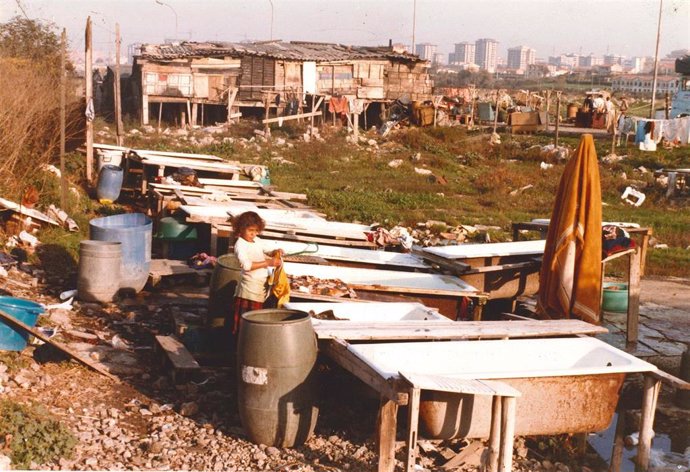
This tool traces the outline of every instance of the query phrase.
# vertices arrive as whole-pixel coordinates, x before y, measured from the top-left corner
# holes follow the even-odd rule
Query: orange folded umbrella
[[[574,155],[566,166],[561,179],[549,226],[544,255],[540,275],[540,284],[537,308],[539,313],[546,318],[578,318],[585,321],[598,324],[600,320],[602,229],[601,189],[597,157],[592,135],[584,134]]]

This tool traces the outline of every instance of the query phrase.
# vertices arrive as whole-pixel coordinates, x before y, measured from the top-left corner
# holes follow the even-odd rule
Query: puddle
[[[590,435],[588,439],[589,443],[600,456],[610,465],[611,454],[612,452],[617,419],[617,412],[613,417],[612,421],[608,428],[604,431]],[[652,442],[652,457],[655,451],[666,453],[674,452],[682,455],[688,445],[687,441],[677,441],[676,445],[667,434],[656,432]],[[634,459],[636,455],[637,451],[636,447],[629,448],[625,447],[623,451],[623,457],[620,472],[635,472],[635,464]],[[649,470],[658,470],[662,471],[671,470],[686,471],[690,470],[684,467],[677,469],[669,467],[670,468],[652,468]]]

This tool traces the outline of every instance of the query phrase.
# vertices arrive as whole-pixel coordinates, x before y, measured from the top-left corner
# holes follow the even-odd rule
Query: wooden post
[[[629,255],[629,269],[628,292],[628,304],[626,330],[626,338],[627,344],[632,344],[637,343],[638,339],[639,306],[640,288],[640,269],[641,271],[640,257],[641,249],[637,248]]]
[[[93,109],[93,83],[92,60],[92,42],[91,21],[90,16],[87,19],[85,34],[85,94],[86,110]],[[93,179],[93,122],[87,115],[86,124],[86,179],[88,183],[92,183]]]
[[[198,104],[196,103],[192,103],[191,106],[191,125],[193,126],[197,125],[198,119]]]
[[[234,87],[231,87],[228,92],[228,114],[227,123],[229,124],[231,121],[232,110],[234,106],[234,102],[236,98],[238,92],[238,88]]]
[[[163,102],[159,102],[158,119],[158,132],[162,131],[161,130],[162,111]]]
[[[264,94],[265,112],[265,119],[268,120],[270,112],[270,103],[267,94]],[[269,131],[270,133],[270,128],[268,123],[266,123],[264,129],[267,138]]]
[[[359,137],[359,114],[355,113],[353,113],[353,122],[354,136],[357,140]]]
[[[495,134],[496,133],[498,117],[498,107],[500,92],[500,90],[497,90],[496,95],[495,108],[495,112],[493,128],[493,133]]]
[[[395,468],[395,444],[397,424],[397,419],[398,405],[394,401],[382,396],[380,405],[378,423],[377,427],[378,431],[378,447],[379,453],[378,472],[393,472]]]
[[[475,100],[475,91],[474,86],[471,86],[470,89],[471,98],[470,96],[471,103],[470,112],[470,120],[468,120],[467,125],[467,127],[469,130],[474,123]]]
[[[142,125],[148,125],[149,123],[149,102],[148,95],[144,93],[142,93]]]
[[[314,134],[314,116],[311,116],[310,121],[310,135],[313,136]],[[315,95],[311,93],[311,112],[315,112],[316,110],[314,109],[315,103]]]
[[[612,126],[612,135],[611,150],[611,154],[615,155],[616,141],[617,123],[616,114],[614,110],[612,120],[613,121]]]
[[[203,103],[201,103],[201,125],[203,128],[205,119],[204,121],[205,104]]]
[[[65,135],[66,119],[66,113],[65,109],[66,105],[66,77],[65,73],[66,41],[66,29],[63,29],[61,36],[61,52],[60,85],[60,156],[61,188],[61,206],[63,210],[66,210],[67,198],[67,181],[65,171],[65,143],[66,139]]]
[[[121,106],[121,97],[120,74],[120,47],[121,41],[120,34],[119,23],[116,23],[115,28],[116,40],[115,38],[116,46],[116,59],[115,72],[114,95],[114,106],[116,125],[116,141],[118,146],[123,146],[123,128]]]
[[[492,399],[492,406],[491,423],[489,441],[489,452],[487,466],[488,472],[498,472],[499,456],[501,436],[501,397],[495,394]]]
[[[558,147],[559,135],[560,112],[560,105],[561,91],[557,91],[556,94],[556,106],[555,129],[555,139],[554,143],[555,147]]]
[[[186,117],[187,117],[186,124],[190,126],[191,127],[194,123],[192,122],[192,118],[191,105],[190,100],[187,100],[186,103],[186,108],[187,112]]]
[[[610,464],[609,472],[620,472],[623,457],[625,430],[625,412],[620,409],[616,412],[618,416],[616,426],[613,446]]]
[[[546,130],[548,133],[549,129],[549,122],[550,122],[549,118],[550,104],[551,92],[550,90],[546,90],[546,118],[547,116],[546,123]]]
[[[413,472],[415,467],[417,452],[417,440],[419,416],[420,390],[421,389],[413,387],[409,389],[408,412],[408,436],[407,441],[406,470],[408,472]]]
[[[515,397],[502,397],[501,428],[501,440],[500,467],[500,472],[512,472],[512,459],[514,438],[516,405],[517,401]]]
[[[649,375],[645,375],[641,415],[640,431],[638,447],[637,459],[635,468],[636,472],[646,472],[648,469],[650,457],[654,418],[659,391],[660,391],[661,381]]]

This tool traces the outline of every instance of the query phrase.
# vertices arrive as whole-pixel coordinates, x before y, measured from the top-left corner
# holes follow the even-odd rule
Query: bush
[[[0,440],[4,441],[0,452],[9,452],[9,456],[15,469],[28,469],[31,463],[43,464],[54,461],[62,457],[70,457],[77,442],[70,430],[57,421],[49,418],[49,414],[44,408],[36,406],[25,406],[3,399],[0,403]]]

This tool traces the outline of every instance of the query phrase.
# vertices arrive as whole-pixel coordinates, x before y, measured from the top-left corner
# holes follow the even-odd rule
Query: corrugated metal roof
[[[385,59],[408,62],[425,62],[415,55],[404,52],[397,52],[387,47],[349,46],[337,44],[305,42],[285,42],[276,41],[272,42],[238,43],[209,43],[185,42],[178,44],[148,44],[142,45],[140,57],[145,59],[156,60],[169,60],[181,58],[230,56],[237,57],[246,55],[288,60],[321,62],[351,60],[368,60]]]

